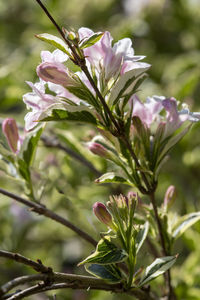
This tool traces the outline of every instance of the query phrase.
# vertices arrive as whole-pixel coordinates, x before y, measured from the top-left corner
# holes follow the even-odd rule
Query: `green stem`
[[[162,248],[163,256],[167,256],[171,254],[168,252],[166,247],[164,235],[162,223],[158,213],[157,207],[155,199],[155,194],[154,192],[150,194],[150,198],[153,208],[157,225],[160,239],[161,244]],[[169,269],[164,275],[165,278],[168,291],[167,299],[170,300],[176,300],[176,297],[171,284],[171,274]]]

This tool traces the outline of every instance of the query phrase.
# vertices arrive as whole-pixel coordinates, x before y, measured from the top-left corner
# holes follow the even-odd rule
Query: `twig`
[[[98,245],[97,244],[97,242],[88,234],[84,231],[74,225],[66,219],[50,210],[43,205],[35,202],[30,201],[19,196],[13,193],[7,191],[1,188],[0,189],[0,194],[2,194],[15,200],[31,208],[31,210],[39,214],[54,220],[55,221],[67,227],[73,231],[85,240],[94,246]]]
[[[140,289],[136,289],[131,291],[125,291],[121,283],[115,284],[108,284],[104,281],[100,279],[92,278],[87,277],[90,281],[83,282],[85,281],[83,280],[75,279],[74,281],[70,281],[67,283],[54,283],[50,285],[46,285],[45,283],[39,283],[22,291],[17,292],[9,298],[5,297],[4,298],[4,299],[11,300],[16,300],[25,298],[25,297],[40,293],[51,290],[60,289],[64,289],[68,288],[72,289],[99,290],[108,291],[116,293],[123,293],[131,295],[141,300],[156,300],[155,296],[148,292],[149,291],[144,291]],[[79,276],[75,276],[74,274],[74,277],[81,277]]]
[[[166,248],[162,225],[160,218],[158,214],[157,205],[156,206],[155,196],[154,192],[150,194],[150,198],[153,208],[158,229],[160,240],[162,248],[163,255],[165,256],[170,255],[167,250]],[[174,293],[173,288],[171,284],[171,277],[170,270],[168,270],[164,275],[168,289],[168,300],[176,300],[176,297]]]
[[[37,261],[39,262],[36,262],[32,260],[21,255],[21,254],[9,252],[8,251],[0,250],[0,257],[3,257],[8,258],[17,262],[27,265],[31,267],[38,272],[45,273],[51,273],[52,271],[52,269],[48,267],[44,266],[40,260]]]
[[[10,281],[3,285],[0,289],[1,295],[0,293],[1,299],[7,299],[11,300],[16,299],[21,299],[31,295],[47,291],[48,290],[59,289],[63,288],[80,289],[94,289],[107,291],[111,291],[117,293],[126,293],[134,296],[141,300],[147,300],[145,299],[154,300],[157,298],[150,291],[146,291],[141,289],[134,289],[127,291],[123,289],[123,285],[121,283],[111,284],[106,283],[104,280],[89,276],[85,276],[55,272],[54,274],[53,271],[50,275],[46,274],[38,274],[34,275],[22,276]],[[12,289],[18,286],[23,284],[32,282],[39,280],[42,282],[34,286],[26,289],[22,291],[17,292],[11,295],[5,295]]]

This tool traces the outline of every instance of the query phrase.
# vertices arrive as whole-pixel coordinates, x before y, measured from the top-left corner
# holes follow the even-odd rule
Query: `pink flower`
[[[68,60],[68,56],[65,53],[58,49],[54,50],[52,53],[49,51],[41,51],[41,56],[42,62],[47,62],[58,63],[62,63]]]
[[[41,81],[35,84],[32,83],[27,81],[27,84],[31,87],[33,91],[24,95],[23,97],[23,101],[24,101],[28,109],[32,109],[32,111],[27,113],[25,117],[25,128],[27,131],[32,129],[36,126],[40,116],[43,112],[45,110],[50,106],[55,103],[59,101],[60,100],[56,97],[49,94],[45,94],[45,87],[43,82]]]
[[[125,38],[119,41],[112,46],[112,42],[113,38],[111,37],[110,33],[106,31],[102,37],[97,43],[90,47],[84,49],[84,54],[86,59],[89,63],[96,68],[97,72],[100,74],[104,71],[106,81],[108,81],[111,77],[115,77],[119,75],[121,69],[121,75],[128,71],[135,68],[142,68],[140,69],[146,68],[151,66],[144,63],[139,63],[136,61],[143,59],[145,56],[134,56],[134,50],[132,47],[132,42],[129,38]],[[90,36],[95,33],[93,31],[87,28],[81,27],[78,32],[80,39],[83,39]]]
[[[18,129],[15,119],[11,118],[7,118],[3,121],[2,125],[2,129],[3,133],[5,136],[7,141],[10,148],[14,153],[18,153],[19,150],[21,145],[21,141],[19,136]]]

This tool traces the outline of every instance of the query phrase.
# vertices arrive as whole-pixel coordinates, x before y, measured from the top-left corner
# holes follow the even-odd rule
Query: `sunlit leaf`
[[[136,253],[138,253],[144,242],[147,236],[149,229],[149,222],[147,221],[140,229],[136,237]]]
[[[200,212],[193,212],[195,213],[191,213],[183,216],[182,217],[178,219],[180,220],[175,225],[172,230],[172,235],[174,239],[176,239],[180,237],[185,231],[193,225],[200,220]]]
[[[176,261],[177,257],[178,256],[168,256],[166,257],[158,258],[150,265],[146,268],[144,276],[141,279],[139,283],[139,286],[146,284],[155,278],[159,276],[165,272],[170,268],[171,268]]]
[[[46,33],[41,34],[35,35],[37,38],[43,41],[48,43],[49,44],[54,46],[65,53],[69,56],[70,56],[70,50],[64,41],[56,36]]]
[[[104,237],[104,238],[100,240],[97,246],[96,251],[81,262],[78,264],[81,265],[87,263],[103,264],[108,264],[117,263],[122,261],[127,258],[127,254],[125,251],[125,250],[117,248],[111,241],[111,238],[109,237]]]
[[[124,178],[115,174],[114,172],[110,172],[106,173],[99,178],[94,181],[97,183],[118,183],[129,184],[127,185],[131,184],[127,181],[128,180]]]
[[[100,40],[104,33],[102,32],[98,33],[96,33],[87,38],[86,38],[80,43],[79,47],[82,49],[88,48],[88,47],[92,46]]]

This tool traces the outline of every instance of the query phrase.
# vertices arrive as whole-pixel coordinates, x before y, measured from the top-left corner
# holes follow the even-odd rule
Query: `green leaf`
[[[37,38],[49,44],[54,46],[65,53],[69,56],[71,56],[70,54],[70,50],[64,41],[56,36],[46,33],[41,34],[35,35]]]
[[[20,174],[28,184],[29,184],[31,180],[29,167],[28,166],[26,162],[22,159],[19,158],[18,161],[18,170]]]
[[[166,139],[168,141],[164,147],[158,159],[159,163],[158,164],[161,162],[164,157],[169,152],[171,148],[175,146],[186,134],[189,130],[192,125],[191,123],[190,125],[183,129],[182,131],[175,135],[171,137]]]
[[[86,259],[79,263],[79,265],[81,265],[87,263],[103,264],[108,264],[117,263],[122,261],[126,259],[128,254],[123,249],[119,249],[111,242],[111,238],[109,236],[105,236],[104,238],[100,240],[94,253],[87,257]]]
[[[121,281],[121,274],[119,270],[116,266],[111,264],[112,265],[105,265],[91,264],[85,267],[86,271],[87,271],[91,274],[98,278],[104,279],[104,280],[112,282],[117,282]]]
[[[150,66],[148,67],[140,69],[134,69],[129,71],[122,75],[115,85],[111,92],[109,99],[109,105],[111,105],[116,104],[119,99],[132,91],[136,84],[138,79],[142,76],[144,76],[144,74],[143,74]]]
[[[84,39],[79,45],[80,49],[84,49],[89,47],[93,45],[99,41],[103,35],[105,33],[101,32],[100,33],[96,33],[87,38]]]
[[[50,107],[45,111],[43,113],[40,117],[39,121],[72,121],[88,123],[97,125],[96,119],[92,113],[94,113],[90,109],[83,105],[76,106],[66,105],[65,107],[61,108],[55,108],[60,106],[54,105]]]
[[[119,183],[126,184],[130,185],[129,181],[126,179],[122,177],[117,175],[113,172],[109,172],[107,173],[106,173],[99,178],[94,181],[97,183]]]
[[[37,129],[27,134],[27,135],[24,141],[23,142],[22,149],[21,147],[20,153],[22,153],[22,157],[25,162],[28,165],[26,166],[30,166],[32,162],[36,148],[42,132],[43,130],[43,128],[37,128]],[[19,156],[21,156],[20,154]]]
[[[200,212],[196,212],[192,213],[182,216],[179,220],[175,225],[172,230],[172,237],[175,239],[179,238],[186,230],[200,220]]]
[[[147,236],[149,229],[149,223],[148,221],[146,222],[145,223],[142,228],[141,227],[136,237],[136,254],[138,253],[144,242]]]
[[[165,272],[170,268],[171,268],[174,263],[176,262],[177,256],[168,256],[166,257],[158,258],[150,265],[146,268],[144,276],[141,279],[139,283],[139,286],[146,284],[155,278],[159,276]]]

